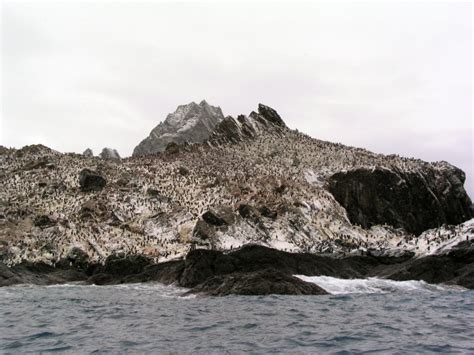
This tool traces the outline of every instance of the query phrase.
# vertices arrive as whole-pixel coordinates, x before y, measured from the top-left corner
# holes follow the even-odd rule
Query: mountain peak
[[[224,116],[220,108],[210,105],[203,99],[199,105],[193,101],[188,104],[178,106],[174,112],[167,115],[166,119],[153,129],[148,137],[144,140],[134,149],[133,156],[138,156],[154,154],[164,151],[169,143],[173,143],[182,144],[186,142],[191,143],[200,143],[208,139],[217,124],[223,120]]]

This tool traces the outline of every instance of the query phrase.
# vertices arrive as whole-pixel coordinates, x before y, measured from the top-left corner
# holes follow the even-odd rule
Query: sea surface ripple
[[[0,288],[0,353],[50,352],[71,353],[158,353],[162,354],[307,353],[429,353],[436,352],[459,353],[474,353],[474,291],[424,287],[384,287],[388,292],[362,293],[359,281],[355,287],[356,293],[348,292],[348,286],[334,286],[334,280],[323,279],[335,289],[343,289],[341,293],[324,296],[232,296],[219,298],[181,297],[182,289],[158,284],[137,284],[114,286],[63,285],[59,286],[17,286]],[[368,292],[374,288],[373,281],[369,281]]]

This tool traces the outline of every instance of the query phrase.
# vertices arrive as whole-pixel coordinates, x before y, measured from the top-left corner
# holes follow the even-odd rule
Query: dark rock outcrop
[[[88,157],[92,157],[94,156],[93,151],[89,148],[88,148],[83,152],[83,156]]]
[[[284,122],[275,110],[265,105],[259,104],[258,113],[252,112],[248,117],[244,115],[239,115],[236,119],[230,116],[227,117],[216,126],[209,139],[209,143],[212,145],[219,145],[229,143],[236,143],[252,139],[263,133],[274,134],[280,134],[286,127]]]
[[[0,262],[0,287],[5,286],[9,286],[19,284],[28,284],[45,285],[66,283],[69,282],[82,281],[87,279],[87,275],[82,271],[68,265],[70,263],[61,263],[56,267],[42,263],[31,263],[27,262],[10,267],[7,266]]]
[[[272,219],[276,219],[278,215],[277,211],[272,210],[266,206],[261,206],[259,209],[260,214],[265,217]]]
[[[369,272],[372,265],[378,265],[375,258],[348,257],[344,259],[340,259],[328,256],[312,254],[294,254],[256,245],[248,245],[227,254],[217,251],[199,249],[189,252],[186,258],[183,272],[180,277],[179,284],[184,287],[193,287],[203,282],[209,277],[237,272],[253,272],[269,268],[277,270],[290,275],[298,274],[309,275],[325,275],[346,278],[353,278],[362,277]]]
[[[329,189],[337,201],[345,208],[352,223],[361,225],[365,229],[377,224],[387,224],[397,227],[402,227],[409,233],[419,234],[428,229],[438,227],[444,224],[458,224],[474,217],[471,201],[464,188],[465,175],[461,170],[446,163],[446,167],[442,169],[433,169],[417,172],[406,172],[391,170],[383,168],[365,169],[358,169],[337,173],[329,178]]]
[[[258,114],[262,116],[268,121],[272,123],[277,126],[284,127],[286,127],[285,123],[276,111],[276,110],[262,104],[259,104],[258,109]]]
[[[33,221],[35,226],[42,228],[45,228],[50,227],[56,225],[57,221],[52,218],[51,216],[47,215],[39,215],[35,217],[34,221]]]
[[[102,152],[100,153],[100,157],[103,159],[118,161],[122,160],[117,150],[115,149],[109,148],[105,147],[107,148],[103,148]]]
[[[109,257],[104,265],[99,265],[89,262],[86,255],[80,250],[71,251],[67,258],[57,263],[55,267],[41,263],[24,263],[9,267],[0,262],[0,286],[27,283],[42,285],[75,281],[82,281],[99,285],[155,281],[190,288],[192,293],[202,293],[212,295],[243,294],[268,294],[273,293],[296,294],[321,294],[321,290],[293,279],[292,275],[327,276],[346,278],[384,277],[395,280],[423,280],[429,283],[442,283],[459,285],[474,290],[474,241],[465,241],[445,254],[414,258],[409,254],[402,254],[398,256],[372,255],[340,257],[314,254],[294,254],[260,246],[250,245],[226,254],[219,251],[197,249],[189,252],[185,260],[178,260],[155,264],[147,257],[138,255]]]
[[[464,241],[447,253],[442,255],[431,255],[421,258],[416,258],[390,268],[385,268],[379,275],[390,279],[402,281],[409,280],[422,280],[432,284],[445,283],[459,285],[470,289],[474,289],[474,241]]]
[[[93,191],[98,191],[105,187],[107,182],[105,178],[98,173],[89,169],[83,169],[79,175],[79,183],[82,191],[86,192]]]
[[[306,282],[285,273],[271,269],[264,269],[266,270],[244,273],[237,273],[215,276],[210,278],[193,288],[188,294],[202,294],[210,296],[243,295],[268,295],[272,294],[289,295],[323,295],[328,293],[315,284]]]
[[[122,256],[112,255],[107,258],[105,262],[103,272],[114,275],[122,275],[135,274],[139,273],[143,271],[145,267],[151,264],[151,260],[144,256],[140,255]]]
[[[194,250],[189,253],[186,260],[148,266],[132,277],[136,281],[147,281],[152,280],[177,284],[184,287],[191,288],[193,293],[202,293],[215,295],[238,294],[256,294],[279,293],[288,279],[278,276],[282,274],[289,277],[296,274],[311,276],[330,276],[342,278],[384,277],[396,280],[423,280],[429,283],[444,283],[455,284],[474,289],[474,250],[471,241],[471,245],[463,245],[444,255],[430,256],[414,259],[410,253],[395,256],[373,255],[338,258],[325,255],[305,254],[294,254],[259,246],[249,245],[228,254],[210,250]],[[264,279],[268,275],[269,281],[265,284]]]
[[[83,269],[83,270],[87,269],[89,262],[89,256],[86,252],[81,249],[77,247],[73,247],[68,253],[67,258],[68,261],[77,268],[79,269]]]
[[[178,173],[183,176],[188,176],[190,173],[189,169],[186,168],[182,166],[178,168]]]
[[[203,220],[209,224],[214,226],[218,226],[231,225],[235,222],[235,216],[231,208],[226,206],[219,206],[211,209],[205,212],[202,216]]]
[[[152,130],[149,136],[144,140],[134,149],[133,156],[139,156],[155,154],[164,151],[170,143],[182,144],[186,143],[200,143],[208,139],[215,127],[224,117],[220,108],[212,106],[203,100],[199,105],[193,102],[189,103],[191,104],[178,106],[175,112],[168,115],[165,121],[161,123]]]

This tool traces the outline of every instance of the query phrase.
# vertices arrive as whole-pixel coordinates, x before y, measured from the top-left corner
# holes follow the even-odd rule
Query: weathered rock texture
[[[236,119],[230,116],[226,117],[223,121],[218,124],[210,137],[209,142],[214,145],[219,145],[229,143],[236,143],[255,138],[260,135],[265,134],[269,134],[282,133],[286,126],[284,122],[275,110],[262,104],[259,104],[258,109],[258,113],[254,112],[250,113],[249,117],[240,114]]]
[[[345,208],[352,223],[359,224],[365,228],[380,224],[387,224],[397,227],[402,227],[408,232],[413,233],[417,235],[428,229],[438,227],[444,224],[458,224],[474,217],[471,200],[464,189],[465,174],[459,169],[446,163],[445,169],[428,169],[424,171],[409,172],[380,168],[363,168],[337,173],[329,178],[329,189],[339,203]]]
[[[151,131],[150,135],[144,140],[134,149],[133,156],[138,156],[149,155],[164,151],[170,142],[179,144],[188,143],[200,143],[206,140],[210,136],[216,125],[224,119],[223,113],[219,107],[211,106],[204,100],[199,104],[192,102],[190,104],[178,106],[175,112],[168,115],[165,121],[161,123]]]
[[[117,150],[115,149],[109,148],[105,147],[107,148],[103,148],[102,152],[100,153],[100,157],[103,159],[107,159],[119,161],[121,160],[121,158]]]

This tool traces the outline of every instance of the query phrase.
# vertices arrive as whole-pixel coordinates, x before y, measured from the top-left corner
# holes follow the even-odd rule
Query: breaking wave
[[[316,284],[331,294],[352,294],[357,293],[361,294],[382,293],[407,292],[420,291],[432,292],[452,290],[464,290],[464,288],[458,286],[436,285],[430,284],[423,281],[417,281],[413,280],[407,281],[397,281],[377,278],[357,279],[343,279],[326,276],[314,276],[294,275],[304,281]]]

